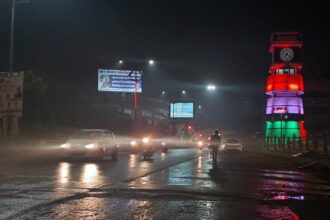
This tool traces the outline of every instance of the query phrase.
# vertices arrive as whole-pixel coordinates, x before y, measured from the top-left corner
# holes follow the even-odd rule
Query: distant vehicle
[[[229,150],[238,151],[242,152],[243,150],[243,146],[240,140],[241,139],[235,138],[229,138],[227,139],[226,139],[222,145],[221,149],[225,151],[231,151]]]
[[[153,153],[157,150],[155,149],[160,149],[161,151],[161,152],[165,153],[168,151],[168,147],[166,142],[164,141],[158,141],[151,138],[153,137],[147,136],[146,136],[142,138],[137,138],[133,139],[130,143],[130,152],[134,154],[139,154],[137,153],[144,152],[146,148],[151,149],[152,149]]]
[[[150,137],[144,137],[141,139],[133,140],[130,142],[132,151],[130,152],[138,154],[140,152],[141,152],[143,157],[144,157],[144,160],[150,160],[153,155],[155,152],[155,147]]]
[[[107,155],[111,155],[112,159],[116,160],[118,156],[118,145],[116,142],[115,136],[113,132],[107,130],[95,129],[85,129],[77,132],[72,135],[65,143],[60,146],[64,151],[64,157],[85,157],[92,158],[103,159],[103,157]]]

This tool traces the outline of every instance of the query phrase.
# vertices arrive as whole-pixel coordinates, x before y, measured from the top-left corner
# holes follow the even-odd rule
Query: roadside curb
[[[325,158],[325,157],[320,156],[316,157],[302,157],[296,156],[294,156],[299,154],[297,153],[287,153],[271,151],[267,151],[262,149],[254,148],[248,148],[246,151],[254,153],[258,153],[267,155],[271,156],[275,156],[285,158],[292,160],[293,160],[298,164],[302,166],[306,165],[307,164],[317,164],[322,166],[327,167],[328,170],[330,170],[330,157]],[[301,152],[299,153],[303,153],[305,152]]]

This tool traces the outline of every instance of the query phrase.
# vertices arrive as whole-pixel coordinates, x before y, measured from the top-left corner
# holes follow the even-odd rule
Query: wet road
[[[136,155],[121,153],[117,161],[106,160],[101,162],[85,161],[75,161],[65,162],[53,160],[38,162],[37,158],[32,161],[5,163],[1,162],[0,175],[0,218],[19,219],[147,219],[301,219],[316,219],[329,219],[329,204],[330,184],[314,177],[308,173],[296,170],[296,165],[281,158],[246,152],[220,155],[219,171],[211,178],[209,174],[211,163],[207,150],[201,151],[194,149],[172,149],[166,154],[156,153],[153,161],[143,161]]]

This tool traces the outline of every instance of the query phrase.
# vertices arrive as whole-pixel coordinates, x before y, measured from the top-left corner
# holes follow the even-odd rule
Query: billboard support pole
[[[137,122],[138,114],[138,87],[137,89],[138,82],[141,78],[142,76],[142,72],[140,71],[136,71],[132,70],[129,74],[129,76],[133,78],[132,80],[134,81],[134,116],[135,122]],[[131,75],[134,74],[133,76]]]
[[[138,104],[138,100],[137,85],[137,81],[135,78],[134,82],[135,81],[134,98],[134,107],[135,113],[134,111],[135,115],[135,121],[137,121],[137,116]]]

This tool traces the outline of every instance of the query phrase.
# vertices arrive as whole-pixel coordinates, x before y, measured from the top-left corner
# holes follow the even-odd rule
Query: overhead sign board
[[[185,119],[194,118],[194,103],[192,102],[171,102],[170,105],[170,118],[177,119]]]
[[[135,91],[135,85],[136,87],[136,91],[139,93],[143,92],[142,91],[142,77],[141,72],[136,71],[124,70],[103,69],[99,69],[98,72],[98,91],[111,92],[121,92],[134,93]]]

